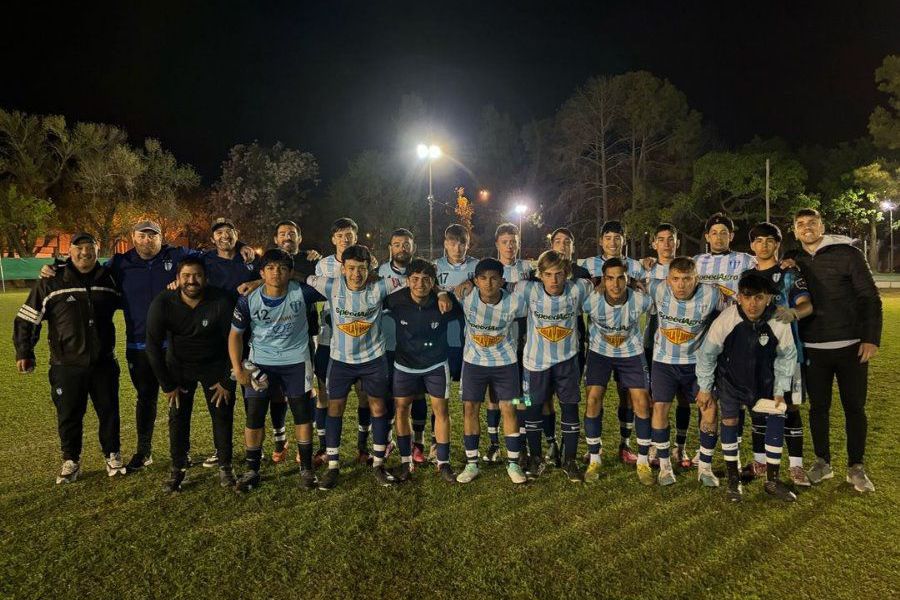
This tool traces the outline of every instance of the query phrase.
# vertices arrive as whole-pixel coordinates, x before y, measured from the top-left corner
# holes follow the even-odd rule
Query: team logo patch
[[[299,301],[291,301],[290,306],[291,310],[295,313],[299,312],[302,305],[302,302],[298,300]]]
[[[438,322],[432,322],[431,324],[431,328],[434,330],[438,328],[440,323]]]
[[[660,330],[667,339],[672,343],[680,345],[696,337],[695,334],[685,330],[677,328],[661,328]]]
[[[536,331],[543,337],[549,341],[556,343],[568,337],[572,333],[572,329],[556,325],[544,326],[536,329]]]
[[[627,339],[625,335],[617,334],[602,334],[606,342],[614,347],[618,347],[622,345],[625,341]]]
[[[244,265],[248,271],[253,271],[254,269],[254,265],[251,261],[251,263],[245,263]]]
[[[61,387],[57,387],[56,390],[57,395],[60,396],[63,394],[63,390]]]
[[[503,340],[503,336],[499,336],[483,334],[472,334],[472,339],[475,343],[482,347],[490,347],[494,346],[498,344]]]
[[[203,327],[207,327],[209,322],[208,319],[203,319],[201,323]]]
[[[759,336],[759,342],[761,346],[765,346],[767,345],[769,341],[769,337],[767,333],[764,333]]]
[[[173,262],[170,260],[164,260],[163,263],[164,269],[167,271],[171,271],[171,270],[173,266]]]
[[[781,273],[780,273],[777,272],[772,274],[772,280],[777,283],[778,282],[781,280]]]
[[[723,293],[726,297],[730,297],[734,295],[734,294],[733,290],[732,290],[726,286],[721,285],[717,283],[717,286],[721,293]]]
[[[357,320],[337,325],[338,329],[351,336],[352,337],[359,337],[367,333],[371,328],[373,324],[369,322]]]

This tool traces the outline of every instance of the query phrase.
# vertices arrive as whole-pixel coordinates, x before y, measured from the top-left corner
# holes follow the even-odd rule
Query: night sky
[[[158,137],[179,159],[193,164],[210,184],[230,146],[243,141],[281,142],[315,153],[326,181],[340,174],[349,159],[365,148],[390,149],[395,142],[391,122],[403,93],[418,93],[430,104],[441,127],[452,133],[459,148],[472,143],[482,105],[490,103],[522,122],[551,115],[588,76],[645,69],[672,81],[729,145],[744,143],[754,135],[783,137],[792,142],[829,144],[865,135],[868,116],[880,98],[872,76],[885,55],[900,52],[900,1],[823,3],[813,2],[545,2],[496,1],[431,3],[421,2],[242,2],[231,7],[225,2],[67,2],[56,8],[40,3],[27,14],[5,13],[0,29],[3,64],[0,106],[32,113],[63,113],[68,119],[106,122],[123,126],[135,142],[146,136]]]

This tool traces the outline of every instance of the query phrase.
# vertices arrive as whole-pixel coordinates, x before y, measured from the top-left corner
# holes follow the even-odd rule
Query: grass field
[[[53,484],[60,462],[54,412],[48,393],[46,341],[40,345],[36,375],[17,376],[11,343],[0,344],[3,390],[0,400],[0,596],[13,598],[357,598],[560,598],[900,598],[900,477],[889,457],[900,437],[900,326],[900,296],[885,297],[885,327],[882,352],[870,369],[868,469],[878,491],[863,498],[843,481],[846,468],[841,411],[838,402],[832,416],[836,478],[801,494],[793,506],[770,502],[757,482],[747,487],[744,504],[727,505],[723,490],[704,490],[688,475],[671,488],[642,488],[631,470],[607,457],[601,482],[592,486],[571,484],[555,471],[527,486],[514,488],[499,466],[467,486],[444,484],[428,469],[417,472],[415,481],[398,488],[380,488],[365,468],[346,467],[340,488],[331,492],[303,492],[296,488],[296,466],[265,466],[263,487],[246,497],[219,488],[214,472],[197,466],[188,473],[190,484],[181,495],[167,496],[160,489],[168,471],[166,411],[161,407],[155,435],[155,464],[144,473],[108,479],[96,440],[96,419],[90,409],[86,420],[82,478],[70,487]],[[135,445],[133,389],[123,372],[121,403],[123,456],[127,459]],[[192,444],[195,460],[213,448],[207,410],[196,405]],[[26,296],[16,292],[0,296],[0,314],[9,334],[16,309]],[[355,410],[348,410],[344,441],[348,460],[355,441]],[[460,418],[455,418],[452,457],[457,469],[462,462]],[[239,437],[243,421],[242,407],[235,414],[236,467],[244,459]],[[608,446],[618,437],[614,410],[608,410],[604,430]],[[812,458],[811,439],[806,435],[807,462]],[[748,435],[743,459],[750,457]],[[693,430],[688,445],[697,447]]]

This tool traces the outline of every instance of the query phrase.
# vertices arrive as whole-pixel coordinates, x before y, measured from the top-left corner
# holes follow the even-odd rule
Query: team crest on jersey
[[[678,328],[661,328],[660,330],[667,339],[671,342],[679,345],[691,340],[696,337],[694,333]]]
[[[299,312],[302,305],[302,301],[296,300],[298,301],[291,301],[290,306],[291,310],[295,313]]]
[[[253,271],[254,269],[254,265],[251,261],[251,263],[244,263],[245,268],[249,271]]]
[[[482,347],[491,347],[496,345],[500,343],[504,338],[504,336],[500,336],[484,334],[473,334],[471,337],[474,342],[478,345]]]
[[[63,390],[61,387],[57,387],[56,390],[57,395],[60,396],[63,394]]]
[[[434,330],[436,330],[439,326],[440,323],[438,322],[432,322],[431,324],[431,328]]]
[[[371,328],[373,324],[366,321],[355,320],[350,322],[344,323],[337,326],[343,332],[352,337],[359,337],[367,333]]]
[[[782,274],[777,272],[772,274],[772,280],[777,283],[778,282],[782,279],[781,278]]]
[[[568,337],[572,333],[572,329],[556,325],[551,325],[543,327],[536,328],[536,331],[543,337],[549,341],[556,343]]]
[[[604,338],[606,342],[614,347],[619,347],[624,343],[627,338],[625,335],[617,334],[603,334],[603,338]]]
[[[209,322],[208,319],[203,319],[201,323],[203,327],[207,327]]]
[[[168,259],[167,259],[163,261],[164,270],[168,271],[172,271],[171,270],[173,266],[173,261]]]
[[[759,337],[759,342],[761,346],[765,346],[767,345],[769,341],[769,337],[767,333],[762,333]]]

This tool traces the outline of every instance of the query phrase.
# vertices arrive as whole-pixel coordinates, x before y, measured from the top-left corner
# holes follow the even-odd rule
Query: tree
[[[32,256],[36,237],[43,234],[50,223],[54,213],[54,206],[51,201],[22,192],[15,184],[2,184],[0,188],[0,252],[4,246],[9,250],[23,257]],[[5,238],[6,244],[1,243]]]
[[[884,60],[882,64],[875,72],[875,78],[879,91],[888,94],[887,106],[877,106],[870,117],[868,128],[877,147],[892,150],[900,150],[900,55],[889,55]]]
[[[279,221],[286,218],[299,219],[308,208],[307,199],[311,188],[319,183],[319,169],[317,161],[311,153],[285,147],[281,142],[269,147],[262,146],[255,142],[248,145],[236,145],[230,150],[228,159],[223,163],[222,174],[215,187],[212,204],[218,212],[234,220],[246,241],[255,244],[262,244],[272,236],[274,225]]]

